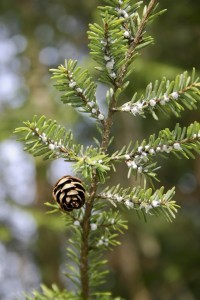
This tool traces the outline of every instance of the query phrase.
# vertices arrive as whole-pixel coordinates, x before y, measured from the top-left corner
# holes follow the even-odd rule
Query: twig
[[[88,300],[90,291],[89,282],[88,268],[89,268],[88,262],[89,248],[90,220],[92,211],[93,204],[96,194],[98,179],[95,171],[91,183],[90,196],[88,200],[87,200],[84,218],[82,224],[82,237],[80,269],[81,279],[81,296],[83,300]],[[126,72],[128,67],[129,59],[133,54],[136,47],[140,41],[144,29],[149,16],[156,3],[156,0],[151,0],[148,7],[145,15],[144,16],[138,29],[138,31],[132,44],[131,44],[127,54],[126,65],[122,66],[118,82],[113,83],[114,87],[114,91],[111,99],[109,104],[108,117],[104,120],[103,125],[102,139],[101,148],[102,152],[106,152],[108,148],[111,130],[113,119],[113,114],[115,113],[116,103],[116,92],[123,82],[123,78]]]
[[[127,69],[131,62],[130,58],[132,57],[138,44],[141,42],[142,35],[149,17],[156,4],[157,0],[151,0],[147,8],[147,10],[142,19],[139,27],[134,39],[130,45],[130,46],[126,54],[126,58],[125,63],[122,67],[120,73],[119,71],[119,75],[117,83],[118,87],[120,87],[123,81],[125,75],[127,71]]]

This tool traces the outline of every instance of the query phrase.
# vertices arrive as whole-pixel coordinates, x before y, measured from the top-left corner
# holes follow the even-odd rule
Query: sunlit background
[[[20,126],[23,120],[31,119],[34,114],[44,114],[48,117],[56,119],[67,128],[71,128],[79,142],[89,144],[96,133],[94,124],[84,116],[77,113],[59,102],[59,94],[55,92],[50,76],[49,69],[63,63],[65,58],[77,59],[93,73],[93,63],[88,57],[87,34],[88,23],[99,19],[95,8],[101,1],[93,0],[60,0],[56,1],[44,0],[0,0],[0,7],[0,299],[5,300],[24,299],[23,292],[30,292],[34,289],[38,289],[41,281],[49,286],[55,281],[62,289],[67,284],[63,272],[65,268],[65,250],[67,238],[64,222],[58,216],[45,215],[48,209],[43,203],[52,199],[51,194],[52,187],[59,177],[72,173],[71,165],[59,160],[49,163],[39,158],[35,159],[23,151],[23,145],[17,141],[13,133],[14,128]],[[121,239],[122,245],[111,254],[107,254],[111,274],[108,278],[107,287],[115,296],[119,295],[128,300],[200,300],[200,157],[193,160],[178,160],[171,156],[169,160],[160,159],[161,169],[159,173],[161,182],[156,186],[165,185],[167,189],[175,185],[177,190],[176,199],[181,206],[178,217],[172,224],[155,217],[150,217],[147,223],[138,219],[134,212],[129,211],[123,216],[129,220],[129,230]],[[173,1],[161,0],[162,8],[168,8],[168,12],[150,28],[155,38],[155,45],[144,51],[142,57],[135,63],[135,72],[132,76],[132,82],[125,97],[130,97],[136,89],[142,90],[149,81],[162,78],[163,74],[171,78],[176,74],[194,66],[200,72],[200,4],[199,0],[183,0]],[[142,139],[152,133],[166,127],[172,128],[178,120],[174,117],[168,118],[162,117],[156,122],[150,117],[145,120],[125,115],[116,115],[114,148],[121,147],[131,139]],[[185,111],[179,121],[182,126],[188,125],[195,120],[200,121],[200,106],[195,112]],[[121,182],[125,187],[132,183],[126,179],[127,170],[125,165],[110,177],[113,184]],[[101,108],[105,109],[104,99],[106,87],[101,84],[97,92]]]

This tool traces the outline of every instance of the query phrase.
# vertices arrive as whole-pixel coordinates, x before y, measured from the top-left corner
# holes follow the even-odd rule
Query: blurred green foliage
[[[75,131],[76,139],[89,144],[94,133],[93,124],[88,123],[86,118],[79,115],[71,109],[65,107],[57,101],[58,95],[53,88],[48,69],[54,67],[63,62],[64,58],[80,59],[82,63],[91,66],[91,72],[93,64],[88,58],[87,38],[86,31],[91,20],[96,18],[95,7],[103,1],[91,0],[84,1],[77,0],[71,1],[61,0],[57,1],[41,0],[20,1],[0,0],[0,29],[10,41],[14,41],[12,37],[23,36],[26,40],[27,46],[23,51],[19,51],[6,62],[1,62],[1,79],[6,72],[10,71],[21,78],[24,83],[19,89],[16,94],[7,101],[1,95],[0,108],[0,142],[13,137],[12,132],[14,128],[20,126],[22,120],[31,119],[33,114],[44,114],[57,120],[63,125]],[[177,218],[172,225],[154,217],[148,219],[148,224],[144,223],[128,212],[129,230],[122,241],[122,245],[112,253],[108,255],[112,272],[107,284],[112,288],[114,295],[120,295],[128,300],[181,300],[185,299],[189,300],[200,299],[199,283],[200,279],[200,271],[198,266],[200,261],[200,224],[199,220],[200,202],[200,157],[192,161],[183,160],[179,161],[171,156],[167,164],[163,159],[161,162],[163,166],[160,172],[160,181],[168,188],[177,185],[177,201],[182,207]],[[160,6],[169,10],[151,27],[152,34],[155,38],[155,45],[147,49],[135,65],[135,72],[132,79],[135,85],[129,87],[125,96],[129,98],[137,87],[143,89],[149,81],[160,79],[164,75],[172,78],[177,72],[181,72],[187,68],[189,72],[194,65],[199,73],[200,31],[200,0],[184,0],[174,1],[162,0]],[[41,272],[41,281],[50,286],[54,281],[62,288],[65,283],[59,272],[65,261],[65,245],[67,238],[63,220],[44,214],[47,209],[43,204],[51,198],[51,187],[52,183],[49,178],[50,165],[37,159],[35,163],[36,181],[32,183],[36,188],[36,194],[35,201],[24,209],[33,215],[37,223],[38,234],[34,244],[28,248]],[[114,147],[118,148],[132,139],[141,139],[156,130],[166,127],[173,128],[177,120],[173,117],[159,121],[155,121],[150,117],[144,120],[137,117],[133,120],[131,116],[122,116],[117,115],[116,119]],[[19,246],[14,238],[7,223],[1,220],[0,238],[6,246],[19,253]],[[126,186],[133,183],[126,178],[127,169],[119,169],[111,178],[112,183],[120,182]],[[199,109],[191,113],[183,113],[180,123],[183,127],[195,120],[199,120]],[[22,94],[24,98],[21,104],[16,105],[15,102]],[[0,170],[0,182],[3,178],[4,170]],[[105,97],[102,89],[100,93],[101,98]],[[7,202],[16,203],[11,198]],[[3,55],[9,58],[9,52]],[[9,218],[13,218],[11,209]]]

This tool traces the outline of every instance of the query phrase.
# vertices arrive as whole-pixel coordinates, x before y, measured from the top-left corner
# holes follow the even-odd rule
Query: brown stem
[[[149,17],[153,9],[156,4],[157,0],[151,0],[147,8],[147,10],[142,19],[139,27],[135,37],[132,44],[131,45],[130,49],[129,47],[129,52],[130,54],[134,51],[136,46],[137,46],[140,41],[144,30]]]
[[[106,152],[109,144],[109,141],[111,128],[113,121],[113,114],[115,113],[116,105],[116,99],[115,95],[117,88],[117,86],[115,86],[115,87],[112,98],[111,98],[109,106],[108,116],[104,123],[103,133],[102,135],[102,139],[101,150],[104,152]]]
[[[81,293],[82,300],[86,300],[89,299],[89,284],[88,265],[89,245],[90,223],[91,214],[94,200],[96,195],[97,185],[98,180],[96,172],[94,172],[90,190],[89,194],[90,196],[87,202],[86,201],[86,206],[85,213],[82,224],[82,238],[80,262],[80,271],[82,292]],[[101,148],[103,152],[106,152],[108,147],[111,127],[112,125],[112,117],[114,112],[113,109],[116,103],[114,95],[113,96],[110,103],[109,109],[108,116],[104,123],[104,125],[102,137],[102,143]]]
[[[126,61],[124,65],[122,66],[118,79],[117,85],[120,86],[122,83],[128,67],[129,66],[131,62],[130,58],[133,57],[135,50],[135,49],[137,46],[141,41],[144,30],[149,17],[152,11],[156,4],[157,0],[151,0],[147,8],[147,10],[143,17],[139,26],[137,32],[133,41],[130,45],[130,46],[126,54]]]
[[[88,300],[89,298],[90,287],[89,286],[89,276],[88,271],[89,267],[88,265],[89,245],[90,223],[91,216],[93,204],[96,194],[98,179],[96,172],[94,172],[93,177],[91,182],[91,186],[89,194],[89,198],[87,201],[86,206],[85,213],[82,224],[82,238],[80,264],[81,288],[81,300]],[[122,82],[127,69],[128,65],[125,65],[124,68],[122,66],[121,72],[118,83],[113,83],[114,89],[113,95],[110,100],[109,107],[108,115],[106,119],[103,123],[103,128],[101,148],[102,152],[106,152],[108,148],[111,128],[113,121],[113,114],[115,113],[116,105],[116,99],[115,94],[118,88]],[[133,53],[135,48],[139,42],[146,24],[146,22],[157,0],[151,0],[146,13],[142,20],[136,36],[127,53],[127,62]]]
[[[81,245],[80,262],[80,267],[81,287],[81,300],[85,300],[89,299],[89,276],[88,271],[89,267],[88,264],[89,244],[90,224],[90,220],[92,211],[93,203],[95,198],[97,187],[97,177],[96,172],[94,172],[93,177],[93,181],[92,181],[90,190],[89,195],[90,195],[86,203],[86,205],[84,217],[82,223],[82,241]]]
[[[82,291],[81,295],[81,299],[85,300],[89,299],[89,285],[88,266],[88,261],[89,241],[90,225],[90,221],[92,206],[92,202],[87,202],[86,205],[85,213],[82,225],[82,241],[80,257],[80,269],[81,283]]]
[[[80,262],[81,289],[81,299],[84,300],[88,300],[89,298],[89,276],[88,271],[89,267],[88,265],[89,245],[90,223],[91,216],[93,204],[96,194],[98,179],[96,172],[94,172],[90,190],[89,193],[89,197],[87,203],[86,201],[86,206],[85,213],[82,224],[82,238]],[[108,116],[104,123],[102,138],[101,151],[106,152],[108,147],[111,127],[112,125],[112,117],[114,113],[113,109],[116,104],[115,95],[114,93],[110,102]]]
[[[86,203],[86,208],[82,226],[83,233],[82,234],[82,243],[80,257],[80,271],[81,281],[82,291],[81,296],[83,300],[87,300],[89,296],[89,287],[88,268],[88,240],[90,228],[89,230],[89,224],[88,220],[90,219],[91,211],[91,205],[90,203]]]

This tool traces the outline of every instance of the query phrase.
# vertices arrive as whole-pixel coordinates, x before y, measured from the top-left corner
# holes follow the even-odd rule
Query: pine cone
[[[58,204],[61,209],[65,211],[71,211],[74,209],[78,209],[82,207],[84,205],[85,201],[85,190],[80,179],[73,177],[69,175],[66,175],[57,181],[53,190],[53,195],[54,199]]]

